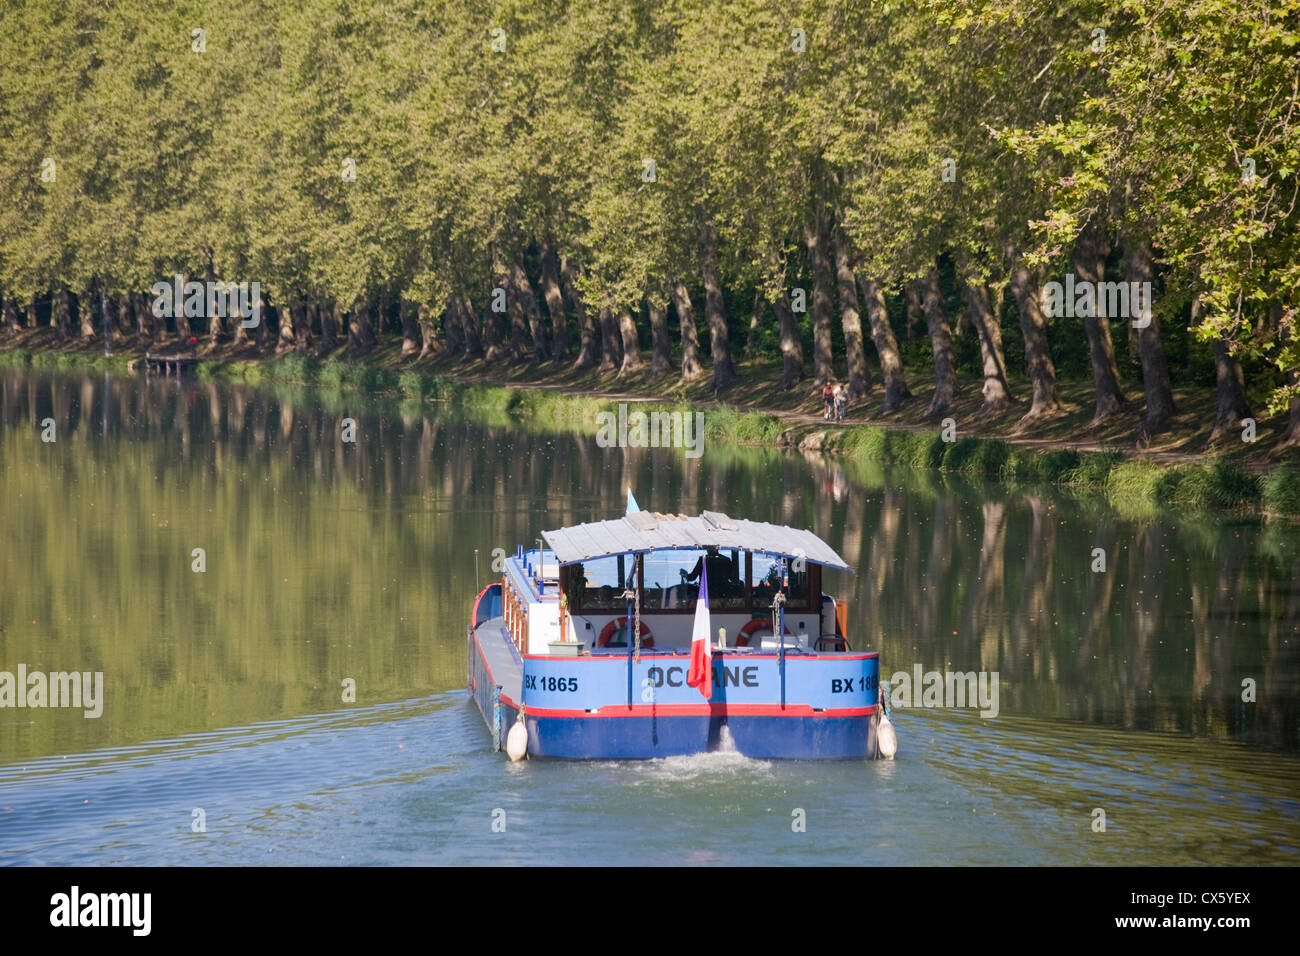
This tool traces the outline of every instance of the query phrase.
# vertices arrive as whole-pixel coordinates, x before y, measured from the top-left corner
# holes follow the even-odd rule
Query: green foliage
[[[35,357],[33,354],[20,349],[9,351],[0,351],[0,367],[19,369],[32,365]]]
[[[1300,516],[1300,471],[1289,465],[1269,472],[1261,481],[1261,494],[1266,510],[1280,515],[1293,516]]]
[[[720,405],[705,411],[705,433],[710,438],[719,438],[739,443],[752,444],[777,444],[789,425],[778,417],[766,413],[740,412],[726,405]]]
[[[1225,341],[1250,373],[1250,385],[1275,413],[1300,389],[1298,324],[1300,119],[1294,75],[1300,44],[1300,2],[1099,5],[1095,0],[960,0],[938,5],[822,0],[785,6],[748,0],[686,0],[630,5],[609,0],[511,2],[383,0],[116,2],[33,0],[6,12],[0,43],[0,288],[10,302],[100,283],[111,293],[140,292],[175,273],[260,283],[273,304],[314,303],[383,325],[397,315],[397,303],[426,306],[436,322],[454,295],[476,316],[515,263],[539,275],[543,247],[566,266],[571,311],[626,307],[639,316],[680,282],[699,301],[705,235],[714,237],[731,341],[762,357],[779,347],[771,303],[810,283],[806,240],[838,237],[854,271],[896,293],[902,282],[941,262],[949,314],[963,307],[958,280],[1001,288],[1018,262],[1059,276],[1086,224],[1158,250],[1164,347],[1178,383],[1209,381],[1209,341]],[[345,388],[412,390],[388,375],[303,362],[266,375]],[[1081,318],[1054,319],[1051,348],[1062,375],[1088,375]],[[961,470],[991,468],[995,458],[969,447],[947,452]],[[927,367],[930,345],[923,335],[899,343],[910,368]],[[958,366],[974,371],[980,355],[974,334],[956,336]],[[1004,341],[1008,359],[1022,352],[1013,320]],[[1030,476],[1042,470],[1008,455],[1004,468]],[[204,53],[188,46],[196,23],[208,32]],[[794,315],[801,337],[811,335],[807,312]],[[1194,296],[1201,304],[1192,332],[1185,328]],[[771,423],[743,426],[766,436]]]
[[[1084,452],[1079,454],[1076,465],[1061,478],[1064,482],[1072,485],[1102,488],[1106,486],[1110,473],[1123,458],[1118,453],[1108,452]]]
[[[1144,460],[1134,460],[1121,463],[1111,470],[1105,489],[1110,499],[1132,503],[1153,504],[1157,502],[1162,486],[1167,487],[1167,475],[1168,469],[1156,463]]]
[[[959,440],[948,445],[942,463],[944,470],[957,472],[969,475],[995,477],[1002,473],[1009,456],[1009,447],[1005,442],[987,439],[969,438]]]
[[[311,355],[299,352],[291,352],[273,361],[268,375],[276,380],[293,383],[313,383],[320,373],[320,365]]]
[[[404,395],[414,398],[422,398],[431,384],[425,376],[417,372],[409,370],[401,373],[398,379],[398,388]]]

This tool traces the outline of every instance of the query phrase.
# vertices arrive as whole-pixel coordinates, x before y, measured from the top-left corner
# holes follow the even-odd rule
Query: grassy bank
[[[630,396],[585,393],[534,384],[498,384],[453,377],[445,366],[389,367],[379,361],[289,353],[272,359],[212,358],[199,365],[200,378],[254,386],[288,384],[315,387],[329,391],[389,394],[404,401],[442,403],[494,417],[499,415],[526,420],[530,428],[560,432],[595,432],[600,412],[615,411],[620,402],[633,401],[641,411],[704,412],[704,437],[707,442],[793,447],[859,461],[911,467],[1022,484],[1048,483],[1101,494],[1118,507],[1257,510],[1275,516],[1300,516],[1300,468],[1293,459],[1260,467],[1260,462],[1212,454],[1172,461],[1130,455],[1115,449],[1092,451],[1046,443],[1025,444],[993,437],[942,436],[938,425],[825,423],[810,414],[752,410],[680,395],[666,401]],[[106,357],[89,351],[35,352],[12,350],[0,353],[0,365],[60,370],[108,369],[126,371],[134,356]]]

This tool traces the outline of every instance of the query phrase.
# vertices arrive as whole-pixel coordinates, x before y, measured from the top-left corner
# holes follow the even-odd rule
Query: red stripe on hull
[[[552,709],[528,707],[528,716],[556,718],[619,718],[656,716],[662,718],[682,716],[762,716],[800,718],[809,717],[830,718],[873,716],[877,709],[875,705],[862,708],[849,708],[818,710],[803,704],[788,704],[783,708],[778,704],[728,705],[724,703],[710,704],[702,703],[698,705],[608,705],[594,712],[581,709]],[[507,697],[502,693],[501,700],[506,703]]]

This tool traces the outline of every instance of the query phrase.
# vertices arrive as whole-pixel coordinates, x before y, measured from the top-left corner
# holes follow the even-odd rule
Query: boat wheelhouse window
[[[643,610],[693,610],[697,599],[701,566],[706,567],[710,608],[714,610],[725,609],[744,609],[748,607],[747,570],[746,555],[739,551],[694,549],[651,552],[644,556],[644,589],[642,599]]]
[[[770,609],[775,592],[781,589],[782,582],[781,563],[783,556],[761,552],[753,552],[753,597],[755,609]],[[785,562],[788,585],[786,611],[799,610],[804,611],[812,609],[811,565],[805,561],[802,570],[794,570],[795,559],[786,557]]]
[[[628,587],[635,587],[635,558],[630,555],[619,555],[572,564],[566,567],[564,587],[570,608],[574,610],[624,610],[628,601],[621,596]]]

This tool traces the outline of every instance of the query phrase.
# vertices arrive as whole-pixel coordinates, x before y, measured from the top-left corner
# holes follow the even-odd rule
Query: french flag
[[[691,658],[687,680],[687,684],[698,689],[706,699],[711,699],[712,683],[710,624],[710,614],[707,595],[707,562],[702,562],[698,595],[692,635]]]

